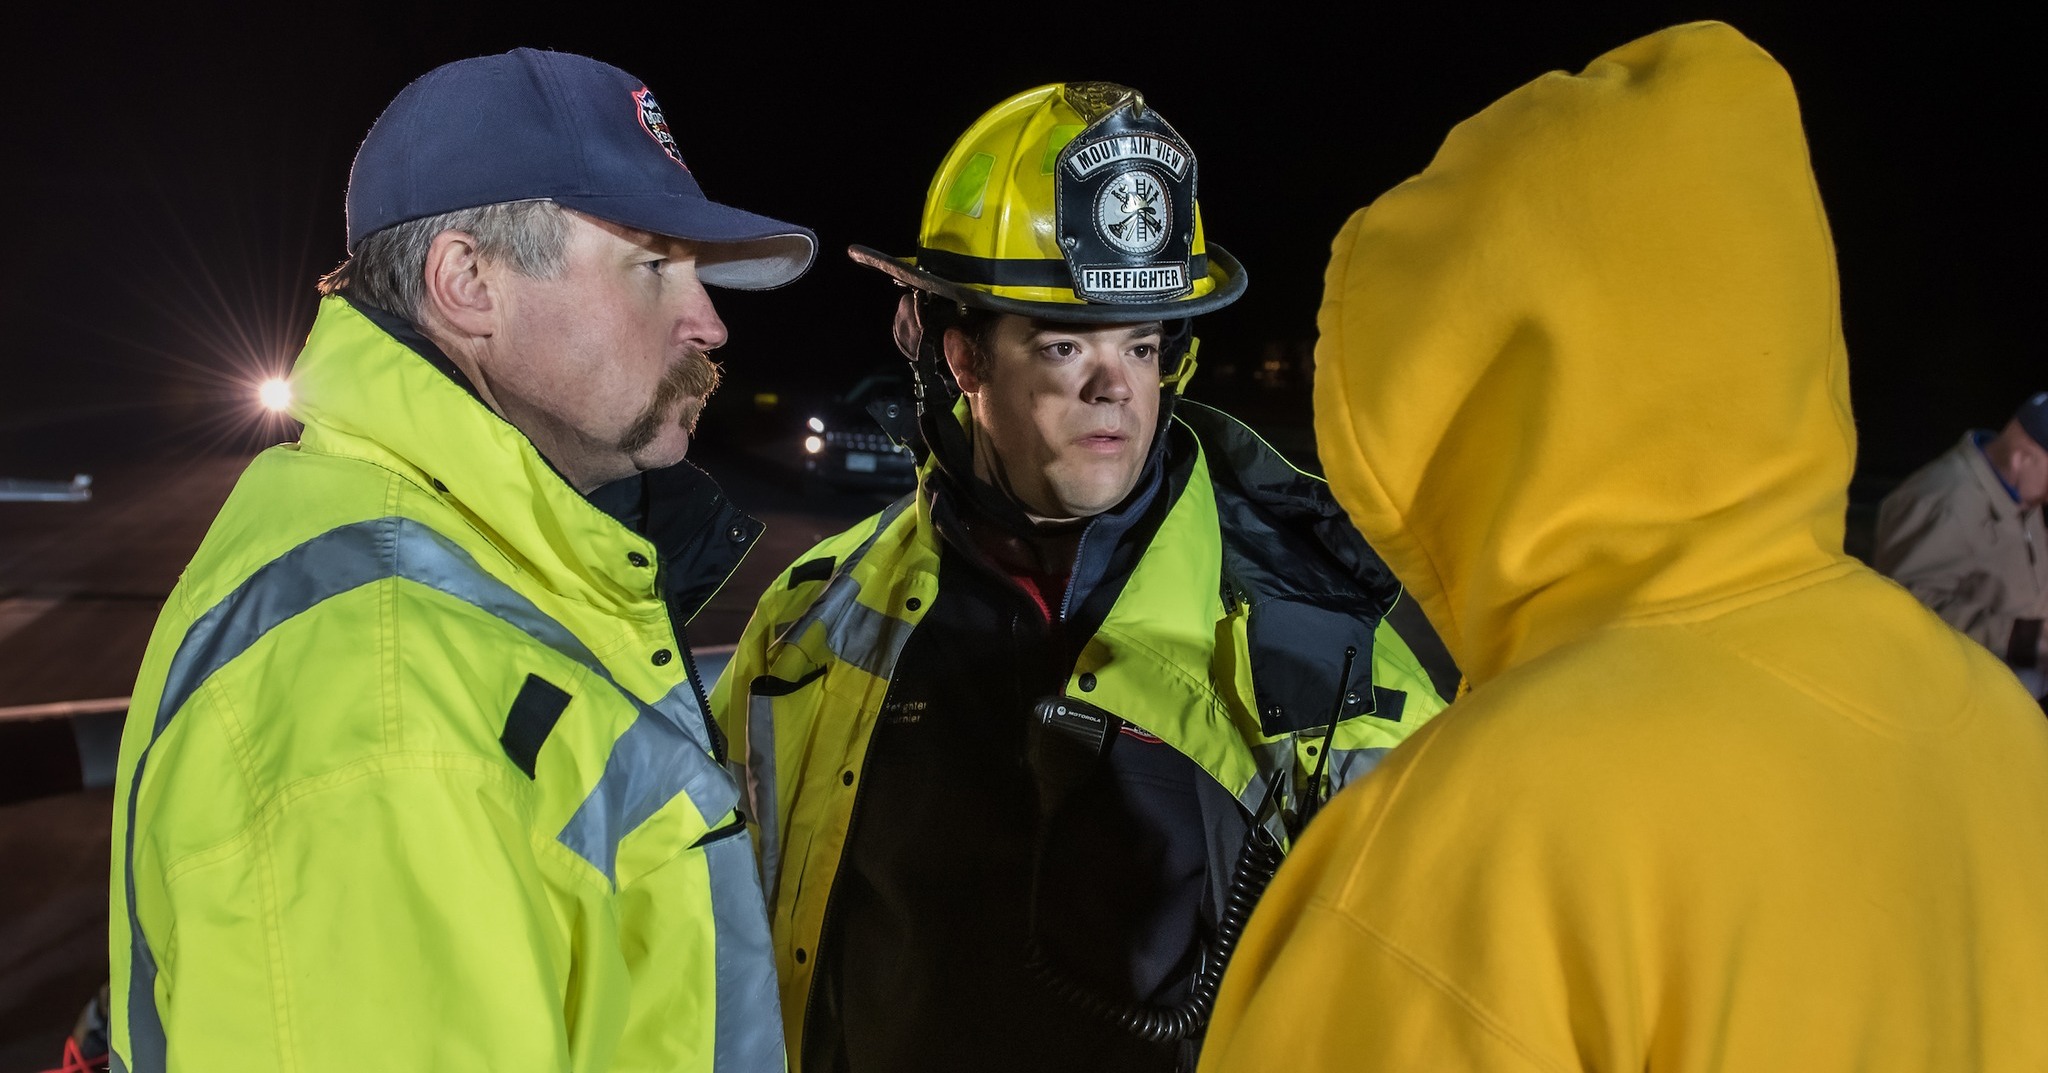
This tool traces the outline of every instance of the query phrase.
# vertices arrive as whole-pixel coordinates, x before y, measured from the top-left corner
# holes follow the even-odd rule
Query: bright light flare
[[[812,432],[818,433],[822,433],[826,430],[822,419],[814,416],[808,419],[807,426]]]
[[[288,381],[282,378],[272,378],[264,380],[259,386],[257,393],[260,404],[267,410],[278,413],[284,412],[289,406],[292,396],[291,389]]]
[[[822,452],[824,445],[824,441],[821,436],[813,435],[808,437],[804,441],[804,447],[807,453],[816,454]]]

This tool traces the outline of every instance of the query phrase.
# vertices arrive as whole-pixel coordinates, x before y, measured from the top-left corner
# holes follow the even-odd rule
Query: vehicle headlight
[[[817,454],[823,451],[824,443],[823,438],[817,435],[807,436],[804,442],[804,448],[807,453],[812,454]]]
[[[282,378],[271,378],[262,382],[258,388],[257,394],[259,403],[266,409],[275,412],[284,412],[291,402],[291,389],[288,381]]]

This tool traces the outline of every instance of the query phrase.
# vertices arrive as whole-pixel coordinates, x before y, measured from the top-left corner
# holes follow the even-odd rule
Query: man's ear
[[[423,265],[426,313],[467,337],[488,337],[494,333],[496,316],[495,297],[472,235],[458,230],[444,230],[432,239]]]
[[[982,383],[974,372],[975,347],[968,336],[958,328],[950,327],[945,330],[943,338],[944,355],[953,376],[962,393],[973,394],[980,390]]]

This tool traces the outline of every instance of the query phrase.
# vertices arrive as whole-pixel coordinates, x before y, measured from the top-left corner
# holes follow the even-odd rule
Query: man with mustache
[[[167,604],[144,662],[123,742],[113,842],[111,1014],[116,1069],[783,1069],[773,970],[753,853],[721,736],[707,714],[683,628],[760,531],[683,457],[719,371],[707,356],[728,339],[706,286],[761,290],[794,281],[815,257],[810,231],[707,200],[647,86],[624,71],[580,55],[522,49],[437,67],[396,96],[359,148],[347,190],[348,261],[322,281],[319,315],[291,376],[301,441],[262,453],[248,468]]]
[[[1436,686],[1408,645],[1432,639],[1418,617],[1393,630],[1401,591],[1316,478],[1298,471],[1232,418],[1179,398],[1195,363],[1191,318],[1227,306],[1244,291],[1245,271],[1201,229],[1193,151],[1134,89],[1100,82],[1041,85],[996,105],[960,137],[933,182],[916,253],[904,259],[853,246],[851,256],[901,283],[895,334],[921,385],[918,427],[892,430],[924,447],[918,492],[802,556],[765,594],[712,698],[758,817],[789,1048],[803,1070],[1174,1070],[1191,1066],[1234,930],[1281,851],[1332,788],[1357,777],[1442,706],[1455,675]]]

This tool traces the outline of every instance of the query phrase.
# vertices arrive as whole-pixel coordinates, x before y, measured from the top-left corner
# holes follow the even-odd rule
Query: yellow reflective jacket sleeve
[[[136,910],[155,962],[153,986],[168,1070],[441,1070],[459,1055],[461,1068],[518,1071],[712,1068],[710,1034],[688,1029],[715,1020],[717,937],[708,858],[737,826],[730,814],[709,833],[685,797],[671,802],[637,829],[659,840],[645,861],[630,841],[618,853],[619,889],[549,831],[536,784],[504,759],[457,748],[370,749],[346,763],[276,785],[247,770],[260,746],[247,736],[231,697],[243,690],[232,666],[181,708],[156,746],[139,796],[155,820],[135,841]],[[406,698],[409,708],[439,708],[444,723],[491,723],[510,695],[463,696],[430,687]],[[325,660],[320,673],[344,694],[374,677],[377,654]],[[164,794],[164,786],[203,777],[218,791],[208,799]],[[329,705],[302,704],[306,718],[335,719]],[[593,680],[561,675],[563,685],[581,693]],[[589,716],[574,703],[564,718]]]
[[[571,1068],[566,1018],[576,1012],[559,1002],[574,939],[559,933],[547,893],[529,879],[537,872],[512,774],[467,757],[423,755],[389,757],[291,788],[233,844],[188,856],[165,870],[164,924],[177,921],[171,944],[160,956],[160,977],[168,983],[161,1006],[171,1069],[344,1071],[440,1068],[442,1057],[458,1052],[480,1069],[538,1071]]]
[[[713,839],[680,838],[617,891],[560,841],[538,836],[534,785],[510,764],[452,749],[379,753],[268,791],[260,801],[245,793],[233,756],[247,747],[224,690],[206,690],[183,708],[159,748],[153,778],[174,779],[196,767],[224,773],[214,802],[165,803],[145,789],[159,820],[137,844],[138,915],[155,953],[157,1002],[170,1070],[440,1070],[458,1055],[463,1068],[507,1070],[710,1068],[709,1039],[677,1027],[713,1019],[715,928],[704,894]],[[236,829],[215,840],[204,812],[244,801],[254,806]],[[681,801],[647,824],[703,826]],[[485,698],[410,697],[413,705],[479,708]],[[322,672],[346,683],[354,676],[331,662]],[[180,829],[208,834],[194,844]]]

